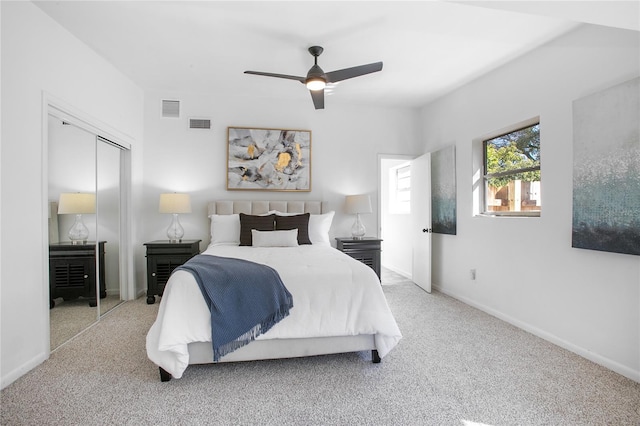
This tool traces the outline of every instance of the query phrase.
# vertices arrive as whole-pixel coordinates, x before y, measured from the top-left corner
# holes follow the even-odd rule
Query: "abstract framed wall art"
[[[311,131],[303,130],[234,127],[228,127],[227,150],[227,190],[251,190],[311,192]]]
[[[432,220],[432,229],[434,233],[456,235],[457,229],[456,196],[455,155],[455,145],[447,147],[431,153],[431,198]]]
[[[573,105],[573,184],[572,247],[626,254],[640,255],[640,78],[637,78],[575,101]]]

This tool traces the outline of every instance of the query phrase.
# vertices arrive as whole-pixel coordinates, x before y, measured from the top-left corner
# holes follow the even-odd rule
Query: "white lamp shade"
[[[159,213],[169,213],[173,214],[184,213],[191,213],[191,205],[190,198],[189,194],[169,193],[164,193],[160,195],[159,208]]]
[[[345,202],[345,206],[346,212],[350,214],[365,213],[372,213],[372,209],[370,197],[369,195],[350,195],[346,197]]]
[[[59,198],[58,211],[59,214],[92,214],[96,212],[96,198],[94,193],[61,193]]]

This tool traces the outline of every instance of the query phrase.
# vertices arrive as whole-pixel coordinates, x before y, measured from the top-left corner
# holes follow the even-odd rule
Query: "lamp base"
[[[81,214],[76,214],[74,223],[67,233],[72,245],[86,244],[89,235],[89,231],[83,221]]]
[[[362,239],[364,238],[366,231],[365,225],[361,222],[360,218],[359,213],[356,213],[356,220],[353,225],[351,229],[352,238],[357,240]]]
[[[170,225],[167,230],[167,237],[171,243],[177,243],[181,242],[184,235],[184,230],[180,223],[178,218],[178,214],[174,213],[172,221]]]

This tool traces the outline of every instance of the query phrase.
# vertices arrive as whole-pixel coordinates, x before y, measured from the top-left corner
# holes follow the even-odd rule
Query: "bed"
[[[327,203],[318,201],[216,201],[209,203],[208,210],[211,226],[210,244],[202,254],[243,259],[268,265],[277,271],[287,289],[292,295],[294,305],[289,315],[250,343],[224,356],[215,362],[233,362],[300,357],[349,352],[371,351],[371,359],[376,364],[395,347],[401,338],[401,333],[388,306],[377,275],[371,268],[333,248],[329,240],[329,231],[334,213],[327,208]],[[159,367],[161,381],[181,378],[188,365],[213,363],[210,313],[201,291],[192,274],[183,270],[175,270],[168,281],[161,299],[157,318],[148,333],[146,346],[149,359]],[[247,221],[274,215],[279,224],[303,223],[294,230],[298,239],[306,230],[309,242],[295,245],[303,240],[292,242],[291,231],[281,232],[251,231],[253,238],[250,245],[240,245],[241,235],[246,238]]]

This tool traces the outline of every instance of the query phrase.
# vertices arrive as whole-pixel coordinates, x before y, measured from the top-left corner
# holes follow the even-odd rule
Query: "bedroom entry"
[[[430,153],[417,157],[402,155],[391,155],[379,154],[379,188],[378,188],[380,235],[383,240],[382,266],[408,278],[428,292],[431,292],[431,204]]]

